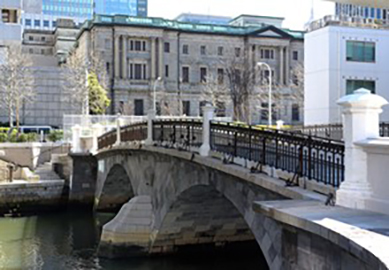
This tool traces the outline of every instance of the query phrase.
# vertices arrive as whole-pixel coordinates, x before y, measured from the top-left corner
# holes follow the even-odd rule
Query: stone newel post
[[[81,134],[81,127],[80,125],[76,125],[72,127],[72,153],[77,153],[81,152],[81,144],[80,140]]]
[[[104,132],[104,128],[101,124],[97,123],[97,124],[92,125],[93,143],[91,151],[93,153],[97,152],[98,148],[98,137],[101,136]]]
[[[203,142],[201,146],[199,151],[201,156],[208,156],[211,148],[210,147],[210,122],[213,118],[214,111],[214,107],[208,104],[207,104],[202,108],[203,110]]]
[[[147,116],[147,138],[144,144],[149,146],[153,144],[153,120],[155,120],[156,116],[156,111],[154,110],[149,110]]]
[[[388,103],[385,99],[377,95],[371,94],[370,90],[360,89],[353,93],[355,94],[345,96],[338,100],[338,105],[342,106],[343,120],[343,136],[345,143],[345,181],[341,184],[340,188],[337,192],[337,196],[336,200],[338,205],[353,208],[366,209],[366,204],[372,195],[372,191],[371,186],[368,180],[367,169],[367,155],[363,148],[354,143],[367,139],[379,138],[379,115],[382,111],[382,106]]]
[[[120,114],[117,115],[116,124],[117,125],[116,132],[116,140],[115,145],[120,145],[121,141],[121,125]]]

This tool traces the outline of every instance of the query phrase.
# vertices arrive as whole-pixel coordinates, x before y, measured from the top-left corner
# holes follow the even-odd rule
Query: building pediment
[[[254,32],[250,34],[257,37],[266,37],[283,38],[293,38],[293,37],[284,31],[274,26],[267,26],[263,28],[255,31]]]

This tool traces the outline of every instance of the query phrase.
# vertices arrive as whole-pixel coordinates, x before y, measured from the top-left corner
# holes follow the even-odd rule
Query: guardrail
[[[327,125],[321,125],[303,126],[291,129],[292,132],[298,133],[302,133],[308,135],[336,140],[343,141],[343,128],[342,124],[331,124]],[[381,122],[379,126],[379,132],[381,137],[389,137],[389,123],[387,122]]]
[[[243,158],[257,163],[255,170],[261,171],[262,166],[268,166],[294,174],[294,178],[305,177],[309,180],[320,182],[337,188],[344,179],[344,154],[345,148],[343,142],[326,138],[322,138],[295,132],[258,128],[253,126],[211,121],[210,126],[210,142],[211,150],[224,154],[229,158]],[[174,119],[161,119],[153,121],[153,140],[157,146],[172,147],[182,150],[191,150],[191,147],[198,147],[202,146],[203,126],[202,120]],[[121,129],[121,141],[144,141],[147,137],[147,122],[130,125]],[[99,150],[111,146],[116,142],[116,130],[105,134],[98,139]]]

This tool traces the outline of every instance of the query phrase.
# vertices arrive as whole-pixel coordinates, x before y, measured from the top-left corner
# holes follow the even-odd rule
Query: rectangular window
[[[33,36],[29,36],[29,41],[33,41],[33,39],[34,41]]]
[[[133,51],[134,49],[134,42],[132,39],[130,42],[130,50]]]
[[[41,37],[41,41],[46,41],[46,37]]]
[[[294,60],[298,61],[298,51],[293,51],[293,57],[292,55],[293,59]]]
[[[56,21],[52,21],[52,27],[55,28],[57,24],[57,22]]]
[[[48,20],[44,20],[43,23],[44,28],[45,27],[49,27],[49,21]]]
[[[167,65],[165,65],[165,77],[169,77],[169,66]]]
[[[297,104],[293,104],[292,107],[292,121],[300,121],[300,115],[299,111],[300,113],[299,105]]]
[[[204,45],[200,47],[200,51],[201,55],[206,55],[206,45],[205,47]]]
[[[218,49],[218,56],[223,56],[223,52],[224,48],[221,46],[219,46]]]
[[[25,25],[27,26],[31,26],[31,19],[25,19]]]
[[[141,51],[141,41],[135,41],[135,51]]]
[[[269,117],[268,116],[269,108],[268,103],[262,103],[261,106],[261,120],[266,121],[267,121]],[[277,112],[275,108],[275,104],[272,104],[272,120],[276,120],[278,118],[277,116]]]
[[[141,80],[142,78],[142,65],[140,64],[136,64],[134,65],[135,71],[134,69],[135,73],[134,71],[135,75],[134,73],[135,77],[135,80]]]
[[[200,82],[205,83],[207,80],[207,68],[200,68]]]
[[[133,79],[134,78],[133,73],[133,66],[135,65],[131,64],[130,65],[130,79]]]
[[[144,40],[142,43],[143,47],[143,51],[146,51],[146,42]]]
[[[40,27],[41,23],[41,21],[39,20],[34,20],[34,26],[36,27]]]
[[[264,59],[274,59],[274,50],[272,49],[261,49],[260,52],[261,58]]]
[[[185,83],[189,83],[189,67],[183,67],[182,70],[182,82]]]
[[[165,53],[169,53],[170,51],[170,43],[166,42],[164,44],[164,51]]]
[[[140,116],[145,114],[144,113],[143,99],[135,99],[134,104],[135,105],[134,108],[134,115]]]
[[[183,110],[183,114],[187,116],[190,116],[190,101],[184,101],[182,102]]]
[[[353,41],[347,41],[346,46],[346,59],[347,61],[368,62],[375,62],[375,43],[371,42]]]
[[[240,57],[241,51],[241,49],[239,48],[235,48],[235,55],[236,57]]]
[[[143,79],[146,80],[146,64],[143,64]]]
[[[183,45],[183,54],[184,54],[188,55],[189,53],[189,46],[187,45]]]
[[[217,72],[218,84],[223,84],[224,82],[224,69],[218,69]]]
[[[356,90],[361,89],[359,88],[364,88],[371,91],[373,93],[375,93],[375,89],[376,85],[375,86],[375,81],[359,80],[347,80],[346,85],[346,93],[347,95],[351,94]]]

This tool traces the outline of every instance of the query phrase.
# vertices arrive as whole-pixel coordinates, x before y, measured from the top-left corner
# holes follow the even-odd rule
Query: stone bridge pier
[[[322,203],[319,195],[297,188],[285,188],[285,184],[264,174],[252,174],[245,168],[234,165],[226,165],[218,160],[172,149],[149,147],[138,149],[123,145],[101,151],[97,156],[98,168],[97,186],[95,197],[95,210],[120,209],[116,217],[104,226],[99,247],[99,256],[111,258],[138,256],[176,252],[183,248],[197,246],[208,246],[221,247],[249,241],[256,242],[258,246],[258,259],[266,263],[270,269],[387,269],[379,267],[379,260],[365,255],[366,251],[351,252],[348,239],[334,237],[331,241],[329,232],[321,229],[312,232],[310,223],[299,223],[287,218],[281,223],[281,214],[270,209],[254,210],[252,202],[273,202],[284,203],[283,208],[291,207],[297,203],[301,203],[306,207]]]

